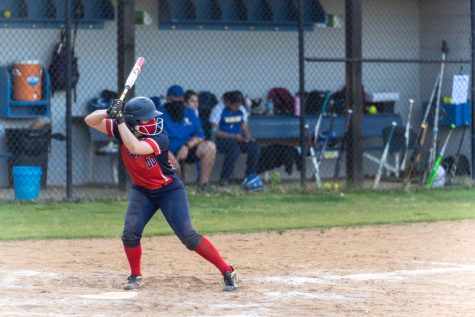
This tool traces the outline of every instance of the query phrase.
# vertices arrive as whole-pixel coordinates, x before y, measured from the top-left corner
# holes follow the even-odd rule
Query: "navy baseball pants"
[[[165,218],[174,232],[185,246],[190,250],[195,250],[201,242],[202,235],[198,233],[192,226],[187,197],[184,186],[180,179],[175,178],[173,182],[166,186],[157,190],[149,190],[134,185],[130,192],[129,203],[125,218],[125,223],[122,238],[124,246],[131,248],[139,246],[143,231],[146,225],[158,209],[161,210]]]
[[[254,141],[247,143],[240,143],[233,139],[225,138],[217,138],[217,145],[218,151],[225,154],[220,180],[223,181],[228,181],[231,176],[233,172],[240,153],[247,153],[247,161],[246,176],[257,173],[257,167],[261,149],[259,144]]]

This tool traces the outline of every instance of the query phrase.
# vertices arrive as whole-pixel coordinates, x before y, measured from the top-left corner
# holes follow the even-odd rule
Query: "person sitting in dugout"
[[[216,159],[216,146],[213,141],[205,140],[205,136],[199,119],[196,115],[194,110],[184,105],[184,91],[182,87],[177,85],[172,85],[167,92],[167,103],[158,110],[163,113],[164,129],[168,134],[170,142],[170,152],[169,157],[178,174],[183,175],[182,170],[183,163],[193,163],[199,161],[199,168],[198,191],[208,191],[210,175]]]

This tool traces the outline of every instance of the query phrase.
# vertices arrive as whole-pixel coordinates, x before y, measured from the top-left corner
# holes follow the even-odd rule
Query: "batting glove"
[[[116,120],[117,124],[123,123],[124,121],[123,115],[122,113],[123,103],[122,101],[118,99],[114,99],[111,103],[110,107],[107,110],[108,117]]]

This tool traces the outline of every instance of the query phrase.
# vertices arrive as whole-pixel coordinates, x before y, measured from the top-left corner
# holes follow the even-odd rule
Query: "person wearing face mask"
[[[122,237],[123,246],[130,266],[130,275],[123,286],[124,290],[134,290],[140,288],[142,284],[141,262],[142,252],[141,242],[143,230],[159,208],[173,231],[187,248],[194,251],[218,268],[224,277],[224,291],[237,291],[238,274],[236,270],[227,264],[213,245],[206,237],[197,232],[192,225],[185,188],[180,178],[176,175],[168,156],[169,152],[169,141],[167,133],[163,131],[163,121],[162,114],[156,108],[152,100],[146,97],[136,97],[128,101],[124,106],[121,100],[115,98],[107,110],[97,110],[87,116],[85,121],[88,126],[117,139],[124,164],[131,178],[133,184],[129,194],[129,202],[125,217],[125,222]]]
[[[211,141],[205,140],[205,135],[199,119],[196,115],[194,110],[184,105],[184,91],[182,87],[177,85],[172,85],[167,91],[167,103],[159,110],[163,112],[164,128],[168,134],[170,142],[170,151],[169,158],[176,169],[177,173],[182,174],[182,169],[183,163],[193,163],[199,161],[199,168],[198,191],[209,191],[210,187],[209,182],[210,175],[216,159],[216,145]]]

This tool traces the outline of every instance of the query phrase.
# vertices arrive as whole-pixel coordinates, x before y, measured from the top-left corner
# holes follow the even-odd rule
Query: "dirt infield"
[[[288,231],[282,234],[273,233],[214,235],[210,237],[230,263],[238,267],[241,274],[240,290],[236,293],[222,293],[222,280],[217,270],[194,253],[186,250],[175,237],[145,238],[143,242],[144,254],[143,264],[144,288],[138,292],[122,292],[120,288],[128,273],[126,259],[119,239],[63,240],[0,242],[0,316],[250,316],[475,316],[475,221],[463,221],[390,226],[386,225],[346,229],[340,228],[323,231]]]

